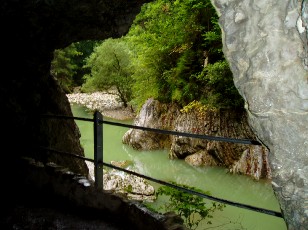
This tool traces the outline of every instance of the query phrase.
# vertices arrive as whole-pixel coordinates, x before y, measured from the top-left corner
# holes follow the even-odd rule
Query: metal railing
[[[77,117],[73,117],[57,115],[41,115],[46,118],[66,119],[70,119],[93,122],[94,138],[94,160],[89,158],[84,157],[76,154],[65,152],[50,148],[40,147],[46,150],[61,154],[65,154],[92,162],[94,163],[94,174],[95,186],[100,189],[103,189],[103,166],[115,169],[133,175],[143,178],[147,180],[151,181],[180,190],[184,192],[199,196],[207,199],[225,204],[257,212],[282,218],[282,213],[241,203],[231,201],[224,199],[219,198],[206,194],[199,192],[186,188],[164,181],[157,179],[132,171],[107,163],[103,161],[103,124],[107,124],[117,126],[135,129],[139,129],[145,131],[155,132],[163,134],[182,136],[196,138],[205,139],[213,141],[217,141],[233,143],[255,145],[260,145],[262,144],[255,140],[245,139],[241,139],[222,137],[213,136],[196,134],[181,132],[157,129],[114,122],[109,121],[105,121],[101,113],[97,111],[95,111],[93,119]]]

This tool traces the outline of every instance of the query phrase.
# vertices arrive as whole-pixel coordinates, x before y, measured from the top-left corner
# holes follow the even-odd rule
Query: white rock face
[[[268,150],[264,151],[261,146],[255,146],[254,148],[250,148],[245,151],[244,152],[241,157],[240,160],[235,163],[230,170],[231,172],[251,175],[254,179],[258,180],[262,177],[262,172],[267,175],[267,179],[272,179],[271,170],[268,164],[264,159],[268,159]]]
[[[250,124],[259,138],[270,150],[270,159],[274,189],[280,203],[288,229],[296,230],[307,229],[308,223],[308,87],[307,31],[308,19],[307,11],[308,1],[303,0],[211,0],[220,17],[220,23],[223,33],[224,54],[229,62],[234,76],[235,85],[245,100]]]
[[[123,172],[118,170],[113,169],[108,171],[104,170],[103,177],[103,189],[106,190],[112,191],[115,193],[120,193],[126,195],[128,199],[142,201],[146,200],[151,202],[156,199],[154,187],[147,181],[143,178]],[[86,161],[87,167],[88,165],[90,175],[93,180],[95,180],[94,175],[94,163]]]

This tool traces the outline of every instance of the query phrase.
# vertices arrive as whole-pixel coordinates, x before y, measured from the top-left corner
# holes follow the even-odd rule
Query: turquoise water
[[[132,161],[137,172],[156,179],[167,181],[173,181],[177,183],[195,187],[209,192],[215,197],[246,204],[275,211],[280,211],[278,202],[273,192],[271,185],[269,181],[256,181],[246,176],[229,174],[226,169],[218,167],[193,167],[189,165],[182,160],[169,160],[167,150],[151,151],[137,151],[129,146],[122,144],[122,137],[128,128],[103,124],[103,156],[104,162],[128,160]],[[197,230],[206,229],[220,229],[218,230],[233,229],[262,230],[287,230],[284,220],[281,218],[227,205],[225,209],[221,212],[216,212],[212,220],[212,225],[203,224]],[[89,122],[75,120],[81,132],[81,143],[85,150],[86,157],[93,159],[93,123]],[[72,105],[72,110],[75,117],[93,118],[93,114],[87,111],[83,106]],[[110,121],[120,122],[129,124],[133,121],[119,121],[108,119]],[[157,207],[161,205],[161,199],[152,204]],[[157,189],[159,185],[150,182]]]

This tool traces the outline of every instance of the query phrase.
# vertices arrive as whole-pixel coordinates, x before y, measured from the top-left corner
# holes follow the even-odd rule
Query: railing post
[[[95,182],[95,186],[100,189],[103,189],[103,124],[102,126],[103,117],[101,113],[97,111],[95,111],[94,116],[94,170]]]

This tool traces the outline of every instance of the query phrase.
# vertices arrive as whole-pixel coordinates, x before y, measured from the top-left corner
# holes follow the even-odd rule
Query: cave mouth
[[[307,33],[298,33],[297,20],[300,16],[303,23],[307,22],[305,12],[307,1],[292,2],[284,0],[268,5],[259,1],[243,4],[243,1],[231,1],[227,4],[221,0],[212,0],[219,14],[221,27],[224,32],[224,47],[223,51],[231,65],[234,76],[234,82],[245,99],[250,123],[257,136],[270,150],[274,181],[277,186],[275,190],[289,228],[300,229],[308,225],[306,204],[307,196],[307,151],[306,141],[308,136],[306,126],[307,122],[307,73],[303,65],[306,44],[301,38],[307,39]],[[2,129],[7,132],[1,140],[3,146],[8,146],[7,154],[3,154],[3,162],[14,162],[10,164],[3,164],[2,175],[7,175],[15,164],[14,159],[25,151],[34,154],[24,146],[33,145],[54,146],[83,155],[74,124],[64,124],[59,122],[43,125],[38,119],[34,119],[37,114],[56,114],[71,115],[68,103],[63,92],[50,76],[50,66],[55,49],[63,48],[77,41],[103,39],[111,37],[120,37],[127,32],[142,4],[149,1],[120,1],[116,2],[100,1],[42,1],[16,1],[4,0],[0,8],[3,34],[2,67],[3,75],[0,87],[0,98],[3,111],[2,118]],[[4,178],[6,183],[14,186],[19,177]],[[9,187],[5,187],[5,193],[10,197]],[[245,39],[244,34],[254,36],[252,39]],[[66,132],[66,137],[54,134]],[[271,62],[264,62],[267,56]],[[286,190],[289,197],[284,196]]]

